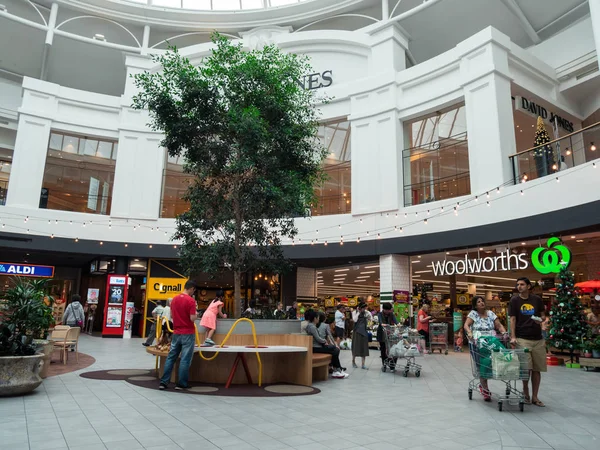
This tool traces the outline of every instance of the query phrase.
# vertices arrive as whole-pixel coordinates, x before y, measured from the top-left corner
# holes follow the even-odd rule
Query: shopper
[[[592,308],[586,316],[586,322],[590,325],[592,334],[593,336],[600,335],[600,306],[597,301],[592,306]]]
[[[195,281],[189,280],[184,284],[184,291],[173,299],[171,303],[171,313],[174,329],[169,353],[165,364],[163,376],[160,381],[159,389],[163,390],[168,388],[172,370],[180,355],[178,379],[175,389],[180,390],[188,387],[189,370],[194,350],[196,329],[195,328],[195,320],[197,319],[196,300],[192,297],[195,293],[197,288]]]
[[[345,308],[343,304],[338,304],[337,307],[334,318],[335,326],[335,340],[338,347],[345,336],[345,320],[346,322]]]
[[[530,293],[531,283],[525,276],[517,279],[516,287],[519,294],[512,297],[510,301],[509,310],[511,337],[511,344],[519,348],[528,348],[528,354],[532,388],[531,397],[529,389],[528,380],[523,380],[523,392],[526,403],[530,403],[543,408],[545,404],[539,400],[538,394],[541,381],[541,372],[547,372],[545,342],[542,336],[541,323],[545,318],[544,306],[541,298]]]
[[[245,318],[252,319],[255,317],[256,313],[256,300],[252,299],[249,303],[249,307],[245,310],[242,316]]]
[[[295,320],[297,320],[297,313],[298,303],[295,301],[294,301],[291,308],[289,308],[287,312],[288,316],[288,319]]]
[[[377,330],[377,341],[379,342],[382,365],[385,366],[385,362],[388,357],[386,345],[385,332],[384,327],[388,327],[397,325],[398,321],[393,313],[392,303],[384,303],[382,306],[382,311],[378,313],[379,323]],[[393,364],[390,365],[390,367],[393,371],[395,368],[396,358],[394,358]]]
[[[281,320],[285,319],[286,315],[286,314],[283,310],[283,304],[282,302],[278,302],[276,308],[276,309],[273,314],[275,319],[277,320]]]
[[[153,309],[151,314],[154,320],[153,320],[148,336],[146,340],[142,345],[147,347],[152,345],[156,336],[156,330],[157,326],[156,325],[157,321],[162,320],[162,316],[165,308],[165,301],[159,301],[154,309]]]
[[[73,294],[71,303],[66,307],[62,319],[62,323],[71,327],[78,327],[83,328],[84,318],[85,320],[85,315],[83,307],[81,303],[81,297],[77,294]]]
[[[419,334],[423,336],[425,343],[426,348],[430,347],[429,346],[429,326],[430,322],[436,320],[429,314],[430,308],[430,304],[426,299],[418,313],[417,318],[417,330]],[[427,351],[425,348],[424,352],[427,353]]]
[[[370,319],[370,314],[367,310],[367,305],[364,303],[360,303],[358,307],[358,311],[353,311],[353,317],[354,325],[352,339],[352,364],[354,368],[358,367],[356,363],[356,357],[361,357],[361,365],[362,369],[367,370],[366,361],[366,357],[369,356],[369,344],[367,326]]]
[[[473,342],[475,332],[489,335],[496,330],[505,335],[506,331],[495,313],[487,308],[484,298],[480,296],[475,296],[472,300],[472,311],[469,313],[465,322],[464,329],[470,341]],[[491,402],[491,393],[489,390],[488,379],[481,377],[479,389],[485,401]]]
[[[224,294],[223,290],[218,290],[216,296],[216,297],[209,305],[207,309],[202,316],[200,323],[206,330],[206,338],[203,346],[212,346],[216,343],[211,339],[216,330],[217,322],[217,317],[227,318],[227,315],[223,313],[222,308],[224,304],[223,300]]]
[[[349,376],[342,369],[339,359],[340,349],[333,345],[327,345],[327,338],[322,338],[317,327],[319,320],[318,314],[314,310],[310,309],[305,312],[305,320],[307,321],[306,332],[309,335],[313,337],[313,353],[319,353],[330,354],[332,357],[332,364],[334,371],[332,375],[333,378],[346,378]]]

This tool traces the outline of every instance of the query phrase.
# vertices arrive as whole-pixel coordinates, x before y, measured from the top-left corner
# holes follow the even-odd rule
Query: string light
[[[151,244],[150,243],[149,248],[152,248],[154,246]]]
[[[77,238],[75,238],[75,242],[78,242],[80,240]]]
[[[525,195],[523,190],[520,191],[520,192],[523,197]]]
[[[366,235],[369,236],[370,232],[368,231],[367,230]]]
[[[489,201],[486,202],[488,207],[491,206]]]
[[[486,192],[486,195],[489,200],[490,197],[489,192]]]
[[[424,219],[424,224],[427,225],[428,223],[428,219]]]
[[[380,239],[381,237],[379,233],[377,235],[377,239]]]
[[[356,242],[359,243],[360,243],[360,237],[357,237],[357,238]]]
[[[128,247],[128,244],[126,243],[123,245],[126,247]]]
[[[500,193],[500,187],[497,187],[497,193]]]
[[[559,177],[556,177],[556,181],[557,183],[560,182]]]
[[[327,240],[325,240],[324,245],[327,246],[328,244]]]
[[[103,244],[102,240],[99,244],[101,247]]]
[[[54,234],[51,234],[50,238],[51,237],[52,240],[54,238]]]

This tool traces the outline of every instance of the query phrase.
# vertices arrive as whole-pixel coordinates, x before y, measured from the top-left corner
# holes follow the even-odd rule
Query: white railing
[[[268,8],[292,5],[311,0],[125,0],[125,1],[157,7],[174,8],[196,10],[211,10],[218,11],[263,9]]]

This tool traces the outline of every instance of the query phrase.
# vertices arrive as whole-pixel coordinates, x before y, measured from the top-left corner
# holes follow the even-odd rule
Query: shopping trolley
[[[419,357],[423,355],[424,349],[420,341],[422,337],[414,330],[409,329],[408,327],[383,325],[383,342],[380,344],[385,346],[386,354],[386,358],[382,360],[382,373],[389,369],[392,372],[396,372],[399,366],[398,359],[405,359],[406,363],[402,369],[403,376],[407,377],[410,372],[414,373],[416,377],[420,377],[422,366],[416,363],[415,358]]]
[[[508,335],[497,336],[492,332],[475,332],[476,338],[469,341],[473,379],[469,381],[468,398],[472,399],[473,391],[480,387],[480,378],[500,381],[505,385],[503,394],[493,394],[489,392],[490,397],[498,402],[498,411],[503,411],[503,403],[514,405],[518,404],[520,411],[524,411],[525,398],[522,392],[517,389],[517,380],[529,380],[529,349],[508,349]]]
[[[430,323],[429,336],[429,352],[432,353],[435,349],[439,349],[441,355],[443,349],[446,356],[448,353],[448,323]]]

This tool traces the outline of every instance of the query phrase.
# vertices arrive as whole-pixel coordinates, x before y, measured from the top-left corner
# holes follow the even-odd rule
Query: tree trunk
[[[241,274],[239,270],[234,270],[234,299],[233,312],[234,318],[240,318],[241,316]]]

